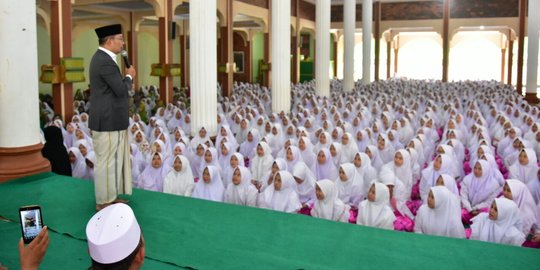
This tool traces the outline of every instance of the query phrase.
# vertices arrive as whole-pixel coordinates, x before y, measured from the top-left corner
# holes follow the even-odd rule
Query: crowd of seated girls
[[[489,81],[473,81],[449,83],[396,79],[365,85],[359,85],[351,92],[344,92],[340,81],[332,81],[330,97],[316,96],[314,82],[291,85],[292,104],[290,112],[271,112],[271,89],[257,85],[236,83],[231,97],[218,96],[217,135],[211,139],[209,127],[196,127],[193,135],[189,109],[182,101],[156,108],[155,114],[146,121],[141,116],[149,111],[137,111],[130,119],[129,134],[131,145],[133,184],[137,188],[233,204],[262,208],[378,228],[457,238],[465,238],[517,246],[540,247],[540,178],[538,162],[540,151],[540,109],[528,104],[512,87]],[[91,138],[86,124],[88,116],[79,115],[64,127],[61,121],[51,123],[62,129],[75,177],[91,179],[92,175],[88,172],[88,160],[93,161]]]

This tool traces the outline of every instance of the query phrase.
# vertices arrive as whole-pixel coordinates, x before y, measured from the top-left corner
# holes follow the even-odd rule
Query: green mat
[[[528,269],[532,266],[540,264],[540,250],[494,244],[468,240],[454,239],[383,230],[317,219],[306,216],[212,202],[135,189],[129,205],[133,208],[145,236],[147,259],[198,269],[390,269],[450,269],[463,268],[492,269]],[[17,220],[18,206],[38,203],[42,206],[44,223],[63,237],[84,245],[86,221],[95,213],[93,183],[47,173],[0,184],[0,215],[12,220]],[[15,236],[8,236],[18,239],[20,232],[14,229]],[[54,269],[74,269],[60,265]],[[162,269],[159,265],[151,268],[148,264],[147,269]],[[0,262],[5,260],[3,251],[0,255]],[[76,257],[71,256],[65,259],[77,261]],[[2,231],[2,241],[6,232]],[[48,256],[56,250],[50,250]]]

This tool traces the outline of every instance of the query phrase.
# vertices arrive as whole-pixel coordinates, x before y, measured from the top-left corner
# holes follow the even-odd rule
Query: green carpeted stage
[[[317,219],[306,216],[238,206],[140,190],[135,190],[129,204],[133,209],[142,228],[146,243],[145,269],[165,269],[182,268],[205,269],[430,269],[538,269],[540,264],[540,250],[500,245],[469,240],[454,239],[383,230]],[[0,263],[11,269],[19,269],[17,245],[20,235],[18,220],[18,208],[23,205],[38,204],[42,207],[44,223],[50,228],[51,243],[41,269],[86,269],[90,262],[85,241],[85,224],[95,212],[94,192],[93,183],[49,173],[45,173],[16,180],[0,185],[0,216],[15,222],[0,221]]]

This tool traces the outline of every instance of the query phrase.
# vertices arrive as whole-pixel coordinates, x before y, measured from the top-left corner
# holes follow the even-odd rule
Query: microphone
[[[122,57],[124,62],[125,68],[130,68],[131,66],[130,62],[128,58],[128,54],[126,50],[122,50],[121,53]]]

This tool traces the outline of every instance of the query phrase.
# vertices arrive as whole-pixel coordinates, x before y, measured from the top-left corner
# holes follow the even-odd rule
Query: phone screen
[[[39,233],[43,227],[42,217],[41,212],[41,208],[38,206],[28,206],[24,207],[21,207],[19,210],[23,239],[25,244],[29,243],[35,238],[36,238]]]

